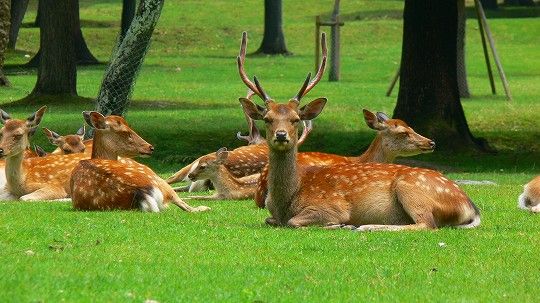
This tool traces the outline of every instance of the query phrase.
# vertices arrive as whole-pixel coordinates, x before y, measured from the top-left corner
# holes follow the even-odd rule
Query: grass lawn
[[[484,137],[500,152],[494,155],[472,153],[455,155],[442,150],[414,158],[442,166],[453,179],[492,180],[497,186],[463,186],[482,211],[482,226],[473,230],[444,229],[431,232],[371,233],[363,234],[340,230],[270,228],[263,224],[268,211],[256,209],[252,201],[188,202],[213,207],[210,213],[186,214],[173,206],[161,215],[132,212],[74,212],[69,203],[38,202],[34,203],[0,202],[0,302],[34,302],[81,301],[85,302],[202,301],[266,302],[287,301],[333,302],[354,301],[537,301],[536,285],[540,278],[539,235],[540,217],[517,210],[516,205],[523,184],[540,172],[540,56],[540,21],[538,8],[517,9],[503,8],[489,21],[515,100],[507,103],[497,82],[499,95],[491,96],[475,18],[467,21],[467,65],[472,98],[462,101],[472,133]],[[235,62],[242,30],[249,31],[248,51],[254,51],[262,40],[263,10],[262,1],[187,1],[171,0],[166,3],[136,87],[127,119],[135,130],[157,147],[153,158],[141,160],[166,177],[194,158],[224,146],[231,148],[241,145],[234,133],[247,128],[237,99],[246,92],[238,77]],[[400,60],[403,1],[344,1],[341,8],[346,20],[342,33],[342,81],[338,83],[321,82],[305,100],[325,95],[330,100],[303,149],[346,154],[359,154],[375,135],[363,123],[361,108],[393,113],[397,91],[389,98],[383,96]],[[313,15],[330,13],[333,1],[316,0],[307,5],[301,1],[284,1],[284,23],[288,48],[295,56],[279,57],[248,57],[245,70],[260,77],[265,88],[278,101],[294,96],[308,71],[313,69]],[[80,111],[93,108],[105,65],[78,68],[78,94],[85,98],[36,100],[30,104],[10,103],[26,96],[35,84],[36,72],[12,66],[5,69],[14,87],[0,90],[1,108],[16,117],[26,117],[43,103],[50,106],[41,125],[62,134],[75,132],[83,123]],[[121,9],[119,1],[81,1],[82,29],[92,52],[102,61],[107,61],[117,34]],[[8,53],[7,65],[25,63],[38,49],[38,29],[23,27],[15,51]],[[32,1],[24,22],[34,21],[36,2]],[[52,150],[40,133],[32,141]]]

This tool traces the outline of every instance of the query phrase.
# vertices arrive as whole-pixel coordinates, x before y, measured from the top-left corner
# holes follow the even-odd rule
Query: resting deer
[[[533,178],[526,186],[525,184],[523,193],[519,196],[518,201],[518,207],[522,209],[532,211],[530,212],[536,213],[540,212],[540,176]]]
[[[40,157],[24,158],[24,151],[28,149],[29,145],[29,139],[35,132],[46,110],[45,105],[25,120],[13,119],[5,112],[0,110],[0,122],[4,125],[0,130],[2,137],[0,141],[0,157],[6,160],[5,170],[6,182],[0,193],[0,200],[12,199],[31,200],[45,200],[67,198],[69,189],[69,179],[72,169],[81,159],[90,157],[84,154],[58,155],[50,155],[46,157]]]
[[[242,77],[243,82],[265,102],[264,108],[245,98],[239,98],[244,109],[253,120],[265,120],[267,143],[269,147],[269,166],[267,207],[271,215],[265,222],[270,225],[298,227],[312,225],[334,226],[349,225],[356,226],[358,231],[433,229],[444,226],[471,228],[480,225],[480,217],[478,209],[458,186],[436,171],[399,165],[375,163],[351,163],[322,166],[303,166],[298,164],[297,155],[298,125],[301,120],[312,120],[320,114],[327,102],[326,98],[319,98],[300,108],[300,101],[317,83],[308,76],[298,94],[286,103],[278,103],[271,99],[261,86],[256,77],[252,83],[247,77]],[[244,31],[238,63],[239,70],[244,68],[241,56],[245,51],[247,35]],[[321,39],[323,53],[322,60],[317,73],[323,73],[326,60],[325,51],[325,34]]]
[[[403,121],[398,119],[391,119],[385,114],[381,112],[373,113],[364,108],[363,113],[366,124],[372,129],[377,130],[377,135],[365,152],[359,156],[355,157],[350,157],[317,152],[303,152],[298,154],[298,160],[299,165],[321,166],[334,164],[351,163],[364,163],[368,162],[391,163],[398,157],[405,157],[419,154],[432,152],[435,147],[435,142],[428,138],[422,136],[417,133]],[[255,202],[258,207],[264,208],[267,191],[268,165],[263,170],[259,179],[255,196]]]
[[[68,154],[75,153],[90,152],[92,148],[92,140],[84,140],[85,128],[83,125],[74,135],[68,135],[62,136],[55,132],[50,130],[47,128],[42,128],[45,134],[49,140],[51,144],[52,144],[58,147],[49,154]]]
[[[255,174],[240,178],[236,178],[225,166],[227,159],[229,153],[226,148],[221,148],[214,154],[203,156],[194,170],[188,174],[188,178],[193,181],[202,180],[210,180],[215,187],[216,193],[211,196],[188,196],[191,198],[197,199],[220,200],[239,200],[253,198],[259,174]]]
[[[192,207],[179,198],[171,187],[148,167],[134,161],[118,161],[118,157],[148,156],[153,153],[154,148],[131,129],[122,117],[116,116],[105,117],[97,112],[84,112],[83,115],[88,124],[95,128],[91,159],[81,161],[73,170],[70,182],[71,197],[75,209],[84,210],[139,209],[143,211],[158,212],[164,209],[169,201],[186,211],[193,212],[209,210],[207,206]]]

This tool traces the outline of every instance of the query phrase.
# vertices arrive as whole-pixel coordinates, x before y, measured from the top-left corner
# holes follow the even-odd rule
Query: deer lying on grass
[[[383,113],[379,112],[375,114],[365,109],[364,108],[363,113],[366,124],[372,129],[377,130],[377,135],[365,152],[359,156],[355,157],[350,157],[317,152],[305,152],[299,153],[297,161],[299,165],[319,166],[348,163],[364,163],[368,162],[391,163],[398,157],[405,157],[419,154],[432,152],[435,147],[435,143],[430,139],[422,136],[417,133],[403,121],[398,119],[391,119]],[[255,196],[255,203],[260,208],[264,208],[267,192],[268,164],[263,170],[259,179]]]
[[[518,207],[522,209],[532,211],[530,212],[536,213],[540,212],[540,176],[533,178],[526,186],[525,184],[523,193],[519,196],[518,201]]]
[[[188,174],[189,179],[193,181],[202,180],[210,180],[215,187],[216,193],[211,196],[190,196],[188,197],[196,199],[219,200],[239,200],[252,198],[254,194],[259,174],[255,174],[240,178],[236,178],[225,166],[229,153],[226,148],[221,148],[214,154],[208,155],[201,157],[199,162],[193,171]]]
[[[91,159],[81,161],[73,170],[70,182],[71,197],[74,209],[85,210],[139,209],[143,211],[158,212],[164,209],[169,201],[186,211],[194,212],[210,210],[207,206],[192,207],[183,201],[166,182],[145,165],[132,161],[118,161],[118,157],[148,156],[153,152],[154,148],[131,129],[122,117],[116,116],[105,117],[97,112],[84,112],[83,115],[87,123],[95,128]]]
[[[45,134],[49,140],[51,144],[52,144],[58,147],[49,154],[62,154],[81,153],[86,151],[89,154],[92,149],[92,140],[84,140],[85,128],[83,125],[74,135],[69,135],[61,136],[57,133],[48,129],[49,128],[42,128]]]
[[[278,103],[271,99],[262,88],[256,77],[253,84],[247,77],[242,77],[243,82],[266,102],[264,108],[245,98],[239,98],[244,109],[253,120],[265,120],[269,153],[268,196],[266,205],[271,215],[265,222],[270,225],[298,227],[311,225],[336,226],[349,225],[356,226],[358,231],[433,229],[444,226],[471,228],[480,225],[480,217],[478,209],[458,186],[436,171],[391,164],[371,163],[351,163],[322,166],[302,166],[297,163],[297,155],[298,125],[301,120],[312,120],[320,114],[327,102],[326,98],[319,98],[300,108],[300,101],[317,83],[308,76],[298,94],[287,103]],[[322,61],[318,73],[324,69],[325,55],[325,34],[321,39],[323,53]],[[247,35],[244,31],[242,39],[241,54],[245,51]],[[243,60],[238,57],[238,67],[242,68]]]
[[[45,105],[25,120],[13,119],[4,111],[0,111],[0,122],[4,125],[0,130],[2,137],[0,141],[0,157],[6,159],[5,172],[6,180],[5,185],[0,191],[0,200],[20,199],[23,200],[46,200],[67,198],[69,190],[69,180],[73,167],[81,160],[90,156],[81,153],[68,155],[50,155],[46,157],[40,157],[24,158],[23,153],[29,146],[29,137],[34,134],[46,110]]]

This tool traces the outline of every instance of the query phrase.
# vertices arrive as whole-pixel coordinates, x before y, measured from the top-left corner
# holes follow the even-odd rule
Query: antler
[[[322,33],[321,39],[322,59],[317,72],[314,79],[310,81],[311,73],[309,73],[303,85],[298,93],[292,100],[293,100],[299,103],[302,97],[304,97],[321,79],[324,72],[326,66],[327,56],[326,36],[325,33]]]
[[[240,131],[237,134],[237,138],[241,140],[244,140],[248,142],[248,145],[252,145],[261,143],[265,140],[264,139],[261,135],[259,130],[256,125],[253,119],[252,119],[244,112],[245,117],[249,128],[250,130],[248,135],[242,135]],[[249,88],[246,97],[246,99],[251,99],[251,97],[256,94],[250,89]]]
[[[237,63],[240,77],[249,89],[256,94],[262,99],[266,102],[270,100],[270,98],[262,88],[256,77],[254,77],[254,83],[250,81],[244,69],[244,65],[246,52],[247,42],[247,32],[242,32],[242,39],[240,51],[239,55],[237,58]]]
[[[303,125],[303,131],[297,143],[297,145],[299,145],[303,144],[309,134],[312,130],[313,129],[313,125],[312,120],[304,120],[302,121]]]

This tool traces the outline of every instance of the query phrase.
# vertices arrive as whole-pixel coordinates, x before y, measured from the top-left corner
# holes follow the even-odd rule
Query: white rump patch
[[[159,212],[164,209],[163,200],[163,194],[158,188],[154,187],[147,193],[144,193],[141,200],[136,202],[140,203],[140,207],[141,211],[148,212]]]

